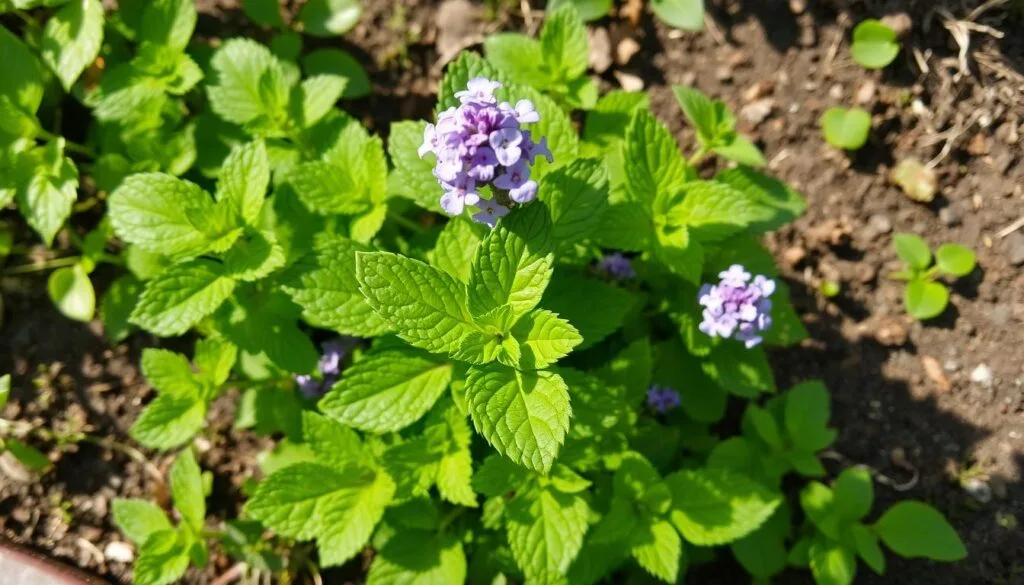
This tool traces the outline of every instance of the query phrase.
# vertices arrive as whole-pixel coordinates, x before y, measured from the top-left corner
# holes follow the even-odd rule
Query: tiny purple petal
[[[535,123],[540,121],[540,115],[535,109],[534,104],[528,100],[524,99],[517,102],[514,110],[517,121],[522,124],[527,123]]]
[[[509,213],[509,209],[491,200],[481,199],[477,204],[481,210],[471,217],[475,222],[488,225],[491,229],[495,229],[498,219],[505,216]]]
[[[538,183],[532,180],[528,180],[519,187],[509,190],[509,198],[518,203],[528,203],[532,201],[536,198],[538,187]]]
[[[707,284],[703,285],[698,294],[698,303],[705,308],[702,313],[703,320],[698,326],[699,330],[712,337],[733,338],[743,342],[748,348],[756,346],[763,340],[762,333],[771,326],[770,314],[772,303],[767,297],[775,291],[776,285],[774,281],[761,275],[756,276],[751,282],[751,274],[738,264],[719,274],[721,280],[717,285]]]

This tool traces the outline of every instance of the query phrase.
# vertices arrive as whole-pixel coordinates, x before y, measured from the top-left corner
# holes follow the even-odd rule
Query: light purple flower
[[[321,381],[310,375],[296,375],[294,378],[299,390],[302,395],[308,399],[316,398],[322,394],[322,388]]]
[[[719,274],[720,281],[717,285],[703,284],[698,295],[700,305],[704,307],[699,330],[712,337],[733,338],[743,341],[748,349],[754,347],[763,341],[761,334],[771,327],[772,321],[770,314],[772,303],[768,297],[775,292],[776,286],[774,281],[760,275],[753,278],[741,265],[736,264]]]
[[[487,225],[493,229],[496,225],[498,219],[506,216],[510,210],[506,207],[494,201],[485,199],[481,199],[478,204],[480,211],[472,216],[472,219],[478,223],[482,223]]]
[[[636,273],[629,258],[618,252],[604,256],[598,263],[598,267],[610,277],[617,280],[628,280],[636,277]]]
[[[437,158],[433,172],[445,192],[441,198],[441,207],[450,215],[462,214],[467,206],[477,206],[481,210],[473,215],[474,220],[494,227],[498,218],[507,214],[511,203],[525,204],[536,199],[538,184],[530,179],[530,166],[538,155],[554,161],[545,137],[535,144],[522,125],[539,121],[540,115],[529,100],[519,100],[514,107],[507,102],[498,103],[493,93],[501,84],[481,77],[470,80],[466,90],[455,93],[462,104],[439,114],[435,125],[427,125],[424,131],[424,140],[418,151],[421,158],[431,151]],[[480,191],[489,186],[496,196],[492,201],[481,200]]]
[[[347,354],[360,343],[360,339],[352,337],[337,337],[321,344],[322,355],[318,362],[318,370],[320,377],[306,374],[293,376],[301,395],[310,400],[319,398],[334,386],[341,377],[341,364]]]
[[[681,402],[678,392],[670,388],[656,385],[652,385],[648,390],[646,396],[647,404],[658,413],[663,414],[678,407]]]

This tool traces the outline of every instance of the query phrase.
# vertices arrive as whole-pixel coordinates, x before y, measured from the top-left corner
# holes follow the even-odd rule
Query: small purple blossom
[[[742,266],[737,264],[719,274],[720,282],[716,285],[706,284],[701,287],[699,294],[699,304],[704,307],[703,319],[698,328],[706,334],[713,337],[732,338],[743,341],[748,349],[758,345],[764,338],[760,335],[771,327],[772,321],[770,314],[772,304],[769,298],[775,291],[776,285],[774,281],[761,275],[753,277]]]
[[[647,392],[647,404],[658,413],[663,414],[680,406],[680,397],[677,391],[670,388],[656,385],[652,385]]]
[[[524,204],[533,201],[537,196],[538,183],[530,178],[531,166],[539,155],[553,163],[553,157],[545,136],[536,144],[522,125],[539,121],[541,117],[530,100],[520,100],[513,106],[507,102],[498,103],[494,93],[500,83],[480,77],[469,81],[466,89],[455,94],[462,104],[439,114],[436,125],[428,124],[424,131],[423,142],[418,151],[420,158],[434,152],[437,159],[433,173],[445,192],[441,198],[441,207],[450,215],[461,215],[467,206],[477,206],[480,211],[472,215],[474,221],[495,227],[497,219],[506,215],[513,203]],[[496,193],[493,199],[482,199],[479,189],[489,187]]]
[[[604,256],[598,263],[599,269],[615,280],[629,280],[636,277],[636,273],[629,258],[618,252]]]
[[[358,338],[348,337],[339,337],[327,341],[321,344],[322,353],[318,363],[319,378],[312,375],[295,375],[294,379],[301,394],[306,398],[310,400],[316,399],[322,396],[336,384],[341,375],[341,365],[344,358],[359,342]]]

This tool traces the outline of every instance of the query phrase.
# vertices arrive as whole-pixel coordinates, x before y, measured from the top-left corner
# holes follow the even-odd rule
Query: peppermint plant
[[[904,292],[904,304],[908,314],[919,320],[933,319],[944,312],[949,302],[949,290],[945,284],[937,281],[939,277],[944,276],[954,279],[965,277],[973,271],[976,265],[976,258],[974,252],[960,244],[944,244],[935,251],[933,265],[933,254],[925,241],[917,235],[906,233],[898,233],[893,236],[893,244],[899,258],[907,265],[906,269],[891,273],[890,278],[907,282]]]

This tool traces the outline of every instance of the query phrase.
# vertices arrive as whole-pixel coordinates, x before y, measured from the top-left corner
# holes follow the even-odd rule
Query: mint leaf
[[[458,351],[464,337],[478,330],[466,308],[467,304],[465,287],[446,273],[413,259],[384,252],[356,252],[356,274],[360,289],[372,309],[397,332],[398,336],[413,345],[434,353],[453,353]]]
[[[283,292],[249,286],[237,289],[232,300],[224,305],[214,317],[218,329],[241,350],[254,355],[262,355],[278,368],[295,373],[304,374],[313,372],[320,354],[307,334],[297,326],[300,310]]]
[[[715,145],[711,150],[715,153],[727,159],[752,167],[762,167],[766,166],[767,162],[760,150],[753,142],[743,136],[734,133],[730,133],[727,138],[722,139],[722,144]]]
[[[158,532],[172,530],[173,526],[164,511],[154,503],[146,500],[116,498],[112,502],[113,521],[120,531],[130,540],[138,545],[144,544],[150,536]]]
[[[483,46],[487,61],[507,76],[509,80],[515,83],[541,88],[549,87],[553,82],[550,72],[543,68],[545,61],[541,42],[519,33],[504,32],[486,36]]]
[[[634,113],[637,109],[650,109],[650,97],[644,92],[628,92],[621,90],[613,90],[601,97],[594,108],[586,116],[582,134],[585,141],[605,150],[610,148],[622,142]]]
[[[139,42],[147,41],[179,51],[184,51],[193,33],[197,18],[196,6],[194,0],[156,0],[146,6],[142,19]]]
[[[356,277],[356,252],[369,250],[365,247],[342,237],[325,235],[316,239],[313,251],[301,258],[285,272],[281,279],[283,289],[302,310],[302,318],[312,325],[333,330],[342,334],[366,337],[374,337],[390,331],[390,325],[374,312],[359,289]]]
[[[26,113],[34,115],[38,109],[42,100],[44,88],[42,70],[37,59],[21,40],[4,27],[0,27],[0,60],[7,65],[0,81],[0,97],[7,98],[11,104]]]
[[[501,306],[510,305],[514,317],[527,313],[538,303],[551,277],[554,257],[550,250],[551,221],[546,207],[541,204],[534,204],[509,216],[481,242],[472,266],[468,287],[469,295],[468,301],[470,312],[479,317]]]
[[[583,338],[583,342],[576,349],[581,350],[595,345],[623,325],[624,318],[634,307],[638,300],[634,295],[618,287],[576,274],[568,273],[557,273],[544,294],[540,307],[552,311],[571,324]]]
[[[676,582],[679,572],[683,555],[682,542],[679,535],[668,521],[655,519],[648,524],[639,526],[632,535],[631,553],[644,570],[652,575],[669,583]]]
[[[784,415],[785,427],[794,444],[809,452],[816,452],[828,446],[835,440],[836,432],[827,426],[830,418],[830,399],[827,388],[820,381],[809,381],[795,386],[786,393]]]
[[[709,356],[700,363],[706,375],[726,391],[739,396],[751,398],[762,392],[774,392],[776,388],[772,371],[763,348],[746,349],[740,342],[726,341],[716,345]]]
[[[845,547],[840,543],[818,536],[812,541],[809,551],[810,570],[817,584],[824,585],[849,585],[853,582],[856,575],[856,558],[853,552]]]
[[[236,362],[238,353],[235,345],[225,339],[212,337],[196,341],[193,361],[200,372],[200,378],[216,388],[226,382]]]
[[[211,314],[230,296],[235,286],[235,282],[223,276],[223,266],[210,260],[200,259],[172,267],[160,276],[148,282],[129,321],[148,331],[163,336],[181,335],[189,330],[205,317]]]
[[[656,15],[663,21],[670,26],[687,30],[698,31],[703,30],[704,24],[704,0],[652,0],[651,6]]]
[[[967,556],[967,552],[962,541],[943,515],[932,507],[917,501],[903,501],[888,509],[872,528],[884,543],[894,552],[906,558],[927,558],[940,561],[950,562],[960,560]]]
[[[531,489],[519,494],[508,505],[506,515],[506,530],[513,557],[529,581],[550,582],[565,574],[582,547],[588,524],[589,506],[580,495],[561,493],[549,487],[544,489]]]
[[[69,91],[82,72],[94,61],[99,53],[103,38],[103,8],[99,0],[82,0],[69,3],[62,8],[48,20],[43,31],[41,54],[43,60],[56,74],[66,92]]]
[[[379,433],[398,431],[417,421],[428,411],[447,388],[452,376],[452,366],[417,350],[388,350],[370,354],[347,369],[344,376],[319,403],[321,411],[343,424],[364,431]]]
[[[551,0],[547,6],[547,10],[555,10],[564,5],[570,4],[576,8],[581,18],[585,21],[591,21],[599,19],[604,16],[608,15],[612,5],[612,0]]]
[[[360,213],[366,210],[370,204],[362,185],[356,183],[348,171],[330,163],[316,161],[300,164],[289,171],[282,181],[288,184],[306,207],[316,213],[323,215],[343,214],[348,215]]]
[[[439,423],[427,427],[425,434],[433,440],[437,435],[443,435],[446,447],[438,464],[436,483],[442,499],[457,504],[470,507],[477,507],[477,497],[472,487],[473,461],[470,449],[472,433],[465,415],[453,406],[445,410]]]
[[[886,562],[883,551],[878,543],[878,537],[868,528],[862,524],[856,523],[851,528],[851,532],[858,556],[865,561],[872,570],[879,574],[884,574]]]
[[[143,289],[142,283],[131,274],[126,274],[112,282],[102,297],[100,305],[100,318],[103,323],[105,335],[111,342],[118,343],[124,340],[131,332],[132,327],[128,321],[131,313],[137,303]]]
[[[271,123],[277,120],[283,112],[288,101],[289,85],[281,65],[268,48],[254,41],[243,38],[235,38],[227,41],[219,48],[210,61],[213,74],[207,86],[207,92],[212,110],[223,119],[238,124],[257,122]]]
[[[577,131],[567,113],[551,98],[528,86],[513,86],[508,88],[509,95],[513,102],[523,99],[528,99],[533,103],[541,119],[529,128],[532,137],[536,140],[546,137],[553,156],[555,166],[566,164],[576,159],[579,154],[579,140]],[[533,166],[533,178],[539,181],[551,168],[546,159],[538,158]]]
[[[361,466],[341,469],[303,462],[283,468],[259,484],[244,508],[246,513],[283,537],[305,540],[316,539],[322,567],[341,565],[356,554],[367,542],[395,491],[395,484],[386,473]]]
[[[296,89],[292,98],[295,117],[301,127],[308,128],[314,125],[333,109],[335,104],[344,93],[347,81],[344,77],[330,74],[322,74],[312,76],[304,80]]]
[[[659,198],[671,196],[690,178],[691,171],[683,160],[677,143],[667,128],[663,125],[647,110],[637,108],[626,131],[623,153],[625,165],[625,185],[627,193],[632,200],[649,207]]]
[[[366,578],[366,585],[437,585],[462,583],[466,582],[467,564],[465,554],[461,542],[452,535],[437,534],[421,530],[403,530],[390,537],[380,549],[371,566]]]
[[[759,206],[742,192],[725,184],[711,181],[692,181],[687,183],[674,195],[674,199],[682,199],[666,211],[667,220],[674,225],[686,225],[691,236],[702,242],[716,242],[726,239],[744,231],[752,225],[768,221],[774,213],[771,209]]]
[[[782,501],[780,496],[772,493],[760,484],[739,473],[721,469],[679,470],[664,479],[672,492],[673,504],[670,513],[670,520],[688,542],[701,546],[725,544],[739,539],[754,531],[770,517]]]
[[[673,92],[687,119],[693,124],[701,144],[706,147],[710,147],[719,139],[724,120],[723,106],[711,99],[695,88],[684,86],[673,86]]]
[[[29,154],[36,155],[34,174],[25,186],[17,190],[16,199],[19,210],[28,223],[41,237],[48,247],[71,213],[73,205],[77,197],[78,172],[73,162],[63,155],[64,139],[58,139],[41,148],[36,149]]]
[[[323,464],[338,468],[344,467],[353,463],[364,462],[366,458],[361,440],[356,432],[332,419],[308,410],[301,412],[301,421],[303,440],[313,453],[317,462]]]
[[[350,30],[358,22],[362,12],[362,4],[357,0],[310,0],[300,9],[298,17],[303,26],[303,32],[315,36],[329,36],[342,35]]]
[[[488,231],[485,226],[478,224],[461,216],[448,220],[438,237],[433,250],[428,256],[431,264],[447,272],[462,282],[468,282],[474,258],[481,243]]]
[[[389,191],[411,200],[421,207],[437,212],[441,211],[439,203],[443,191],[433,175],[436,157],[433,153],[427,153],[424,158],[420,158],[417,152],[419,147],[423,142],[424,130],[427,123],[423,121],[403,121],[392,123],[391,128],[388,149],[394,168],[388,177]]]
[[[841,472],[834,485],[833,489],[835,500],[835,505],[840,515],[847,519],[854,520],[859,520],[870,513],[874,498],[871,474],[866,468],[849,468]]]
[[[486,77],[490,79],[502,81],[501,76],[495,68],[478,55],[469,51],[462,51],[457,59],[447,65],[438,93],[438,101],[435,112],[441,113],[451,107],[458,107],[461,103],[459,99],[455,97],[455,93],[466,88],[469,80],[478,77]]]
[[[249,225],[257,225],[266,197],[267,188],[270,181],[270,168],[265,144],[261,139],[244,145],[236,146],[224,161],[221,170],[216,197],[216,201],[229,200],[234,211]]]
[[[499,452],[527,468],[546,473],[550,468],[565,438],[571,414],[566,384],[559,375],[547,371],[521,372],[497,366],[470,367],[466,382],[466,390],[470,413],[477,431]]]
[[[365,69],[352,55],[339,49],[331,48],[315,50],[304,57],[302,63],[307,76],[326,74],[341,76],[347,80],[342,97],[344,99],[353,99],[369,95],[372,89],[370,80]],[[412,122],[399,122],[395,124],[404,124]],[[393,130],[390,136],[394,136]]]
[[[175,506],[188,526],[192,529],[194,534],[199,534],[205,522],[206,509],[202,474],[191,448],[186,448],[178,456],[170,472],[170,486]]]
[[[584,340],[573,326],[550,311],[539,309],[526,314],[514,326],[512,333],[520,343],[522,354],[519,365],[526,369],[540,369],[545,368],[572,352],[570,351]]]
[[[182,530],[171,529],[153,533],[140,545],[138,557],[134,564],[133,582],[137,585],[170,585],[178,582],[185,573],[190,563],[189,549],[191,545],[191,538]]]
[[[214,204],[209,195],[195,184],[162,173],[145,173],[129,176],[111,195],[109,201],[109,213],[114,230],[118,237],[144,250],[181,259],[193,258],[207,251],[218,234],[207,233],[205,221],[214,214]]]
[[[774,213],[763,219],[751,223],[751,227],[760,230],[774,230],[802,215],[807,207],[806,199],[799,193],[781,181],[749,168],[741,166],[721,172],[714,177],[715,181],[725,183],[742,192],[749,198],[761,205],[773,209]]]
[[[224,257],[224,263],[225,275],[233,279],[250,282],[262,279],[284,266],[286,262],[285,250],[277,243],[273,232],[262,232],[249,230],[238,239]]]
[[[130,433],[133,439],[148,447],[160,450],[168,450],[187,443],[200,431],[204,423],[207,409],[206,404],[196,397],[189,396],[181,397],[168,394],[161,394],[146,406],[131,428]]]
[[[619,200],[612,203],[607,207],[601,218],[596,236],[596,242],[603,247],[636,252],[647,251],[653,246],[655,231],[654,224],[649,211],[644,205],[634,201],[623,201]]]
[[[545,203],[550,211],[552,226],[551,238],[562,248],[591,237],[597,231],[601,218],[607,207],[608,195],[607,173],[602,162],[597,159],[577,159],[545,176],[540,185],[538,198]]]
[[[544,61],[555,78],[562,81],[570,81],[585,74],[587,68],[589,52],[586,29],[578,12],[573,6],[567,5],[548,13],[539,36],[541,51]]]
[[[285,25],[280,12],[280,5],[278,0],[241,0],[242,8],[248,18],[258,25],[276,28],[281,28]]]
[[[91,280],[80,262],[72,267],[60,268],[51,273],[48,279],[47,288],[51,299],[60,312],[67,317],[82,322],[88,322],[92,320],[95,310],[95,293]]]
[[[203,393],[203,387],[193,373],[191,365],[185,356],[168,350],[156,348],[148,348],[143,351],[141,361],[141,370],[148,383],[161,393],[180,397],[199,396]]]
[[[473,488],[488,497],[496,497],[504,495],[527,480],[530,476],[530,472],[512,463],[509,459],[494,455],[490,455],[485,458],[482,464],[472,478]]]

